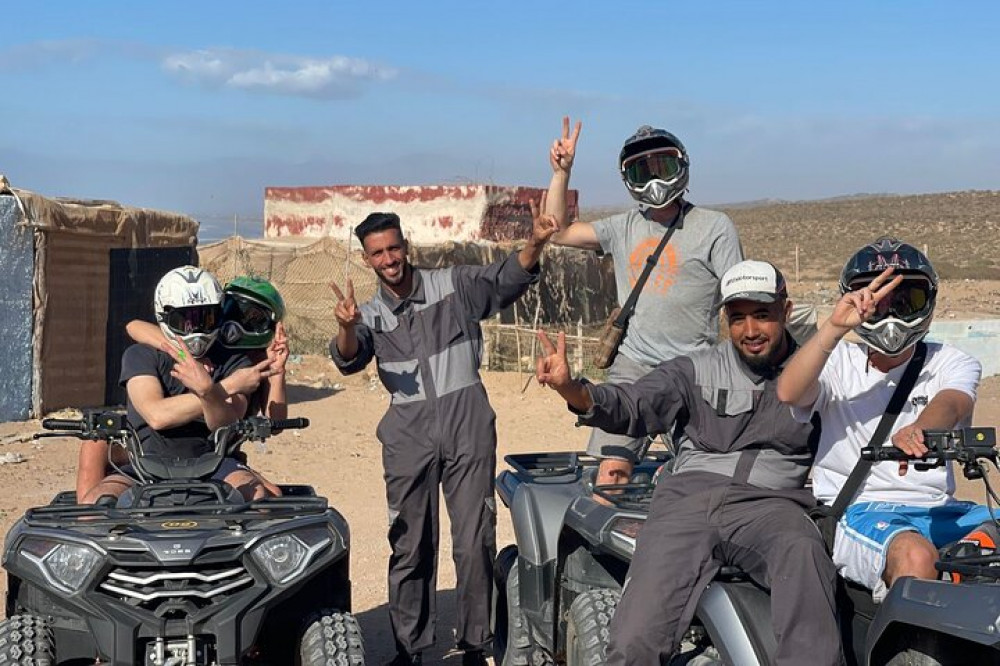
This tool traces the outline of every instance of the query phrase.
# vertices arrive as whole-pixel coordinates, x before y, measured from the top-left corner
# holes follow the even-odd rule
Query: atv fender
[[[713,644],[727,664],[739,664],[743,666],[768,666],[777,650],[771,619],[770,597],[767,592],[748,581],[729,581],[715,580],[706,587],[698,603],[696,614],[708,633]]]
[[[901,625],[914,628],[922,628],[957,639],[998,650],[994,659],[1000,659],[1000,590],[997,585],[957,584],[946,581],[905,578],[894,583],[879,609],[868,633],[866,648],[869,663],[890,648],[897,639]]]
[[[515,491],[510,505],[511,517],[519,552],[518,556],[520,605],[528,617],[544,622],[552,612],[552,602],[555,598],[556,575],[559,537],[563,529],[567,509],[574,499],[580,495],[580,484],[574,483],[546,484],[521,483]]]

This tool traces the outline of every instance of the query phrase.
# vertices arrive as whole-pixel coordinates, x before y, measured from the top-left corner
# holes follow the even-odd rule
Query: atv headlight
[[[290,582],[304,571],[316,553],[320,551],[332,541],[328,528],[322,527],[281,534],[262,540],[250,553],[255,561],[275,583],[283,584]]]
[[[26,538],[19,548],[26,558],[40,568],[47,579],[58,587],[70,592],[78,591],[100,561],[100,554],[88,546],[37,538]]]

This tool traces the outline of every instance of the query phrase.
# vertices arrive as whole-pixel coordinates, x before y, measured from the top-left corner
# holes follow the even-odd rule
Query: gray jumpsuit
[[[777,643],[776,664],[830,666],[844,663],[835,614],[835,570],[816,527],[805,513],[816,502],[804,485],[819,436],[813,425],[797,423],[775,394],[776,376],[760,376],[742,361],[731,342],[725,341],[711,348],[663,363],[634,384],[588,385],[595,406],[579,420],[584,424],[616,433],[638,436],[662,432],[673,426],[678,455],[672,475],[662,476],[654,494],[648,518],[639,536],[622,599],[613,619],[607,664],[645,666],[664,663],[675,652],[694,615],[700,595],[722,565],[738,565],[757,582],[771,590],[773,624]]]
[[[479,321],[510,305],[537,280],[537,268],[526,272],[514,253],[502,260],[486,266],[458,266],[441,269],[414,269],[412,295],[399,301],[382,286],[374,298],[361,306],[362,321],[356,328],[359,344],[357,356],[347,361],[338,352],[335,340],[330,343],[331,356],[344,375],[360,371],[375,357],[379,376],[392,401],[376,432],[381,444],[390,521],[389,611],[397,648],[412,654],[428,649],[435,641],[435,594],[437,573],[439,485],[443,490],[451,521],[454,559],[457,573],[458,643],[461,649],[484,647],[491,639],[492,568],[495,551],[495,522],[494,485],[496,438],[495,417],[478,372],[483,347]]]

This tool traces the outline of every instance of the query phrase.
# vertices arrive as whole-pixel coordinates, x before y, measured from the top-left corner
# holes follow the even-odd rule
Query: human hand
[[[288,338],[283,323],[279,321],[276,326],[275,334],[268,346],[267,351],[267,357],[270,363],[270,369],[273,376],[283,375],[285,371],[285,367],[289,356]]]
[[[889,267],[863,288],[845,293],[837,303],[830,318],[830,323],[845,333],[868,321],[877,311],[879,302],[890,294],[903,281],[903,275],[892,277],[895,267]]]
[[[236,370],[229,374],[222,382],[228,394],[232,395],[236,394],[251,395],[256,392],[262,381],[277,374],[272,368],[272,361],[268,358],[252,366]]]
[[[171,376],[178,380],[189,390],[200,398],[205,398],[214,386],[214,381],[203,364],[191,354],[183,340],[177,339],[175,340],[161,342],[159,349],[172,357],[175,363],[171,371]]]
[[[334,315],[339,325],[343,328],[352,328],[361,321],[362,316],[355,299],[353,282],[349,278],[346,283],[346,292],[342,292],[336,283],[331,281],[330,286],[334,292],[338,300],[335,308]]]
[[[558,335],[556,345],[553,345],[543,330],[539,329],[537,335],[541,345],[542,355],[536,361],[536,379],[540,385],[548,386],[558,391],[571,383],[570,371],[566,352],[565,333],[561,331]]]
[[[549,155],[550,163],[554,172],[570,172],[574,161],[576,146],[583,123],[578,120],[572,133],[570,133],[570,119],[567,115],[563,119],[561,137],[553,142]]]
[[[915,423],[902,428],[894,434],[891,438],[892,445],[911,456],[921,458],[925,456],[929,451],[924,442],[923,429]],[[908,470],[908,461],[902,459],[899,463],[899,475],[902,476],[906,474]]]
[[[554,215],[542,213],[545,207],[547,193],[543,193],[541,203],[537,204],[534,200],[529,201],[529,205],[532,217],[532,232],[530,242],[537,246],[543,246],[550,240],[553,234],[559,231],[559,225]]]

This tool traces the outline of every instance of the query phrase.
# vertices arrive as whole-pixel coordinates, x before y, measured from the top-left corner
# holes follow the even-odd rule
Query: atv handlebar
[[[64,419],[48,418],[41,421],[42,427],[47,430],[83,430],[86,424],[84,419]]]
[[[917,461],[914,466],[918,470],[925,470],[944,465],[948,461],[957,461],[965,466],[964,474],[969,478],[979,478],[983,475],[977,462],[982,459],[997,462],[1000,458],[1000,452],[996,447],[996,429],[991,427],[972,427],[953,430],[923,430],[925,445],[929,451],[922,457],[913,456],[893,446],[866,447],[861,450],[861,458],[872,462],[891,461]]]
[[[308,428],[310,424],[309,418],[300,418],[280,419],[271,420],[271,430],[298,429]]]

